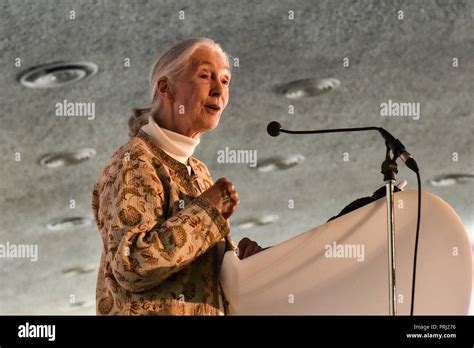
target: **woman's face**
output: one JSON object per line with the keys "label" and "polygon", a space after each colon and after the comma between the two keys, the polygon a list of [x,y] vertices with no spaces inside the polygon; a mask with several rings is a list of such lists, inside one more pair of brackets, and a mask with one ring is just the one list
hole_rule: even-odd
{"label": "woman's face", "polygon": [[177,80],[172,82],[172,93],[173,97],[171,111],[173,120],[179,124],[180,128],[184,130],[185,135],[193,137],[199,137],[201,133],[212,130],[217,127],[222,113],[226,107],[229,99],[229,85],[231,77],[230,71],[224,56],[213,48],[205,46],[202,46],[195,50],[190,60],[190,63],[183,73]]}

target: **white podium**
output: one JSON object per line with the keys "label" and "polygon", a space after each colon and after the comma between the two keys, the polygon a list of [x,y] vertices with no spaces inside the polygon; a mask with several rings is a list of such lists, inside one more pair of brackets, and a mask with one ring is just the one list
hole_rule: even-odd
{"label": "white podium", "polygon": [[[220,277],[221,285],[229,305],[229,315],[389,315],[388,264],[388,245],[386,227],[386,199],[381,199],[359,209],[290,239],[243,260],[239,260],[233,251],[226,252],[223,260]],[[453,209],[439,197],[430,193],[422,192],[422,210],[418,251],[414,315],[464,315],[468,313],[471,294],[472,260],[470,241],[462,222]],[[396,275],[397,315],[409,315],[410,309],[414,246],[415,242],[417,210],[417,190],[395,193]]]}

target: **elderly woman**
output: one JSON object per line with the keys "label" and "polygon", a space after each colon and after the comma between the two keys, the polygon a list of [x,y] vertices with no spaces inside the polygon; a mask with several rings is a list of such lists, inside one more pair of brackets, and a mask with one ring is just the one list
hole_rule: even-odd
{"label": "elderly woman", "polygon": [[[219,271],[224,251],[237,249],[230,237],[230,227],[228,220],[239,204],[238,192],[229,180],[221,177],[214,185],[207,166],[192,156],[204,133],[215,129],[228,102],[231,74],[228,55],[214,41],[204,38],[194,38],[182,42],[168,49],[157,61],[152,72],[152,107],[145,109],[135,109],[129,123],[131,139],[116,151],[107,165],[103,168],[93,189],[92,206],[96,223],[102,236],[103,246],[96,289],[97,315],[225,315],[226,303],[219,285]],[[239,258],[245,258],[263,249],[254,242],[245,237],[238,245]]]}

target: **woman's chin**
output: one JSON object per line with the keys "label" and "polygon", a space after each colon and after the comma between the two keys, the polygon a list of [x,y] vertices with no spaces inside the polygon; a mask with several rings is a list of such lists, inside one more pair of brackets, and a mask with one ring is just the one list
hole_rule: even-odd
{"label": "woman's chin", "polygon": [[218,126],[220,119],[221,113],[222,111],[216,113],[212,112],[207,112],[201,115],[198,120],[197,120],[199,124],[197,128],[201,129],[201,132],[208,132],[212,131]]}
{"label": "woman's chin", "polygon": [[218,126],[219,122],[219,120],[218,120],[214,122],[205,123],[207,124],[203,125],[202,129],[205,129],[201,132],[210,132],[214,130]]}
{"label": "woman's chin", "polygon": [[211,131],[215,129],[218,125],[220,120],[220,115],[213,115],[208,117],[204,123],[202,127],[207,129],[207,131]]}

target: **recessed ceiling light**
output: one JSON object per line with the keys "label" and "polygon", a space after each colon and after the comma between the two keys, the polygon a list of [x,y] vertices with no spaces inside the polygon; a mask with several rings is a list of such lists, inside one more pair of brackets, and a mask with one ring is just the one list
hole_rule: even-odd
{"label": "recessed ceiling light", "polygon": [[260,217],[251,218],[243,220],[235,225],[236,228],[241,229],[248,229],[273,223],[277,221],[278,221],[279,217],[278,215],[270,214],[268,215],[264,215]]}
{"label": "recessed ceiling light", "polygon": [[96,150],[92,148],[84,148],[73,152],[61,153],[48,154],[44,156],[40,159],[39,164],[44,167],[51,168],[55,168],[70,165],[77,164],[89,159],[95,155],[96,155]]}
{"label": "recessed ceiling light", "polygon": [[302,163],[306,158],[301,154],[295,154],[289,156],[283,157],[279,157],[271,158],[262,161],[257,164],[256,168],[261,172],[267,172],[277,170],[284,170],[295,166]]}
{"label": "recessed ceiling light", "polygon": [[20,74],[16,79],[23,85],[30,88],[48,88],[61,87],[80,81],[97,73],[98,67],[95,63],[89,62],[55,62],[51,63],[45,64],[30,68]]}
{"label": "recessed ceiling light", "polygon": [[95,301],[77,301],[73,302],[70,302],[69,305],[69,309],[74,308],[76,309],[79,308],[83,309],[88,308],[94,307],[95,303]]}
{"label": "recessed ceiling light", "polygon": [[434,178],[429,181],[432,186],[437,187],[444,187],[451,186],[457,184],[462,184],[472,182],[470,183],[474,182],[474,175],[470,174],[452,174],[448,175],[444,175],[438,176]]}
{"label": "recessed ceiling light", "polygon": [[276,92],[290,99],[299,99],[316,96],[330,91],[336,89],[340,86],[340,80],[333,78],[323,78],[319,79],[305,79],[293,81],[284,85],[276,87]]}
{"label": "recessed ceiling light", "polygon": [[79,228],[91,225],[93,222],[91,218],[85,217],[68,217],[64,218],[57,218],[52,220],[48,222],[46,226],[48,230],[55,231],[65,230]]}
{"label": "recessed ceiling light", "polygon": [[96,269],[95,265],[90,265],[86,266],[80,266],[70,267],[62,270],[62,273],[65,275],[77,275],[82,274],[89,273],[95,270]]}

